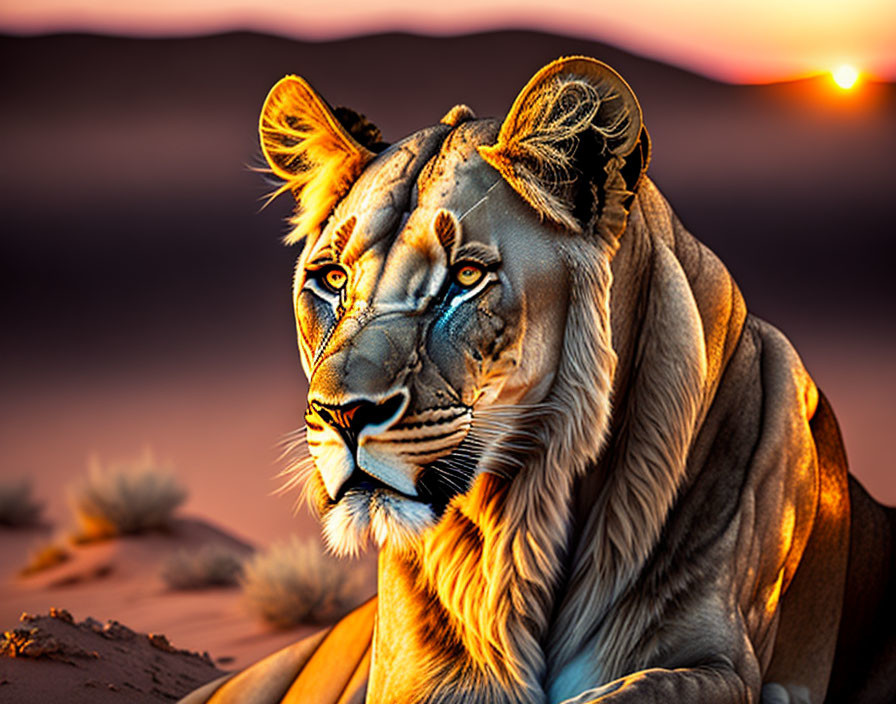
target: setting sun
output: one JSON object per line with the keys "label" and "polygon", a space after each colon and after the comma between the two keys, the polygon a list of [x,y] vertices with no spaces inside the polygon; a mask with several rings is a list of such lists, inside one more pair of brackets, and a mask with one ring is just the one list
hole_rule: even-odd
{"label": "setting sun", "polygon": [[842,65],[832,71],[832,78],[839,87],[845,90],[848,90],[854,87],[859,77],[859,73],[857,69],[850,65]]}

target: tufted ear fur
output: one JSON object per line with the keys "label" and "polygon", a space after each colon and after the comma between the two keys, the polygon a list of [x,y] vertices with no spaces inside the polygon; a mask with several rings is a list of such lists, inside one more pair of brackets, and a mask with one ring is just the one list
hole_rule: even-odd
{"label": "tufted ear fur", "polygon": [[643,124],[640,106],[630,87],[613,69],[599,61],[585,57],[571,57],[556,60],[535,74],[516,99],[500,130],[496,144],[479,148],[479,153],[542,216],[574,232],[589,228],[615,240],[624,229],[633,192],[646,168],[649,158],[649,141]]}
{"label": "tufted ear fur", "polygon": [[347,191],[369,161],[374,157],[374,153],[357,142],[340,122],[321,97],[299,76],[285,76],[271,89],[264,103],[259,122],[261,148],[273,174],[284,182],[271,197],[290,190],[297,201],[297,210],[292,222],[296,227],[284,240],[290,245],[309,235],[315,235],[337,202]]}

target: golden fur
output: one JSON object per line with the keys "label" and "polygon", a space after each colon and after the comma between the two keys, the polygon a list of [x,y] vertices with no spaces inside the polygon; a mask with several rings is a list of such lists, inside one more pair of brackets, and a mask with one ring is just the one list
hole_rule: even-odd
{"label": "golden fur", "polygon": [[[317,231],[332,209],[364,167],[373,157],[372,153],[355,142],[309,85],[300,77],[286,76],[271,89],[260,117],[259,126],[262,151],[274,175],[284,182],[270,197],[274,198],[287,191],[294,193],[299,203],[298,213],[292,221],[296,229],[283,240],[288,244],[293,244],[308,233]],[[297,112],[293,106],[298,103],[303,107],[301,120],[296,118]]]}

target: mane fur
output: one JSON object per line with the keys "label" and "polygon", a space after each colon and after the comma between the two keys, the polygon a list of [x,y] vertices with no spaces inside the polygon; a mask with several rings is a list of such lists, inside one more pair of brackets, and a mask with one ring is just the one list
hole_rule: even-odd
{"label": "mane fur", "polygon": [[[661,531],[685,478],[687,459],[704,404],[707,373],[704,333],[698,308],[683,269],[666,243],[654,238],[654,262],[647,287],[652,291],[644,317],[644,331],[635,348],[634,372],[625,407],[617,410],[622,416],[606,479],[577,541],[566,596],[558,611],[548,648],[554,671],[573,660],[583,643],[593,640],[599,628],[603,628],[597,650],[588,657],[599,668],[599,681],[609,681],[626,673],[624,658],[644,631],[622,617],[602,624],[605,615],[637,577],[659,539]],[[643,610],[633,613],[632,618],[644,618]],[[668,228],[669,222],[655,223]]]}

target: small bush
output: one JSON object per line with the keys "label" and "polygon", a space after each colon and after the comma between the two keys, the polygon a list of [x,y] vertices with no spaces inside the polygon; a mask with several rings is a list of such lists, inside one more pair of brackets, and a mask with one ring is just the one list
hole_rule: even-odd
{"label": "small bush", "polygon": [[35,549],[30,555],[27,563],[19,572],[19,576],[26,577],[54,567],[67,561],[71,558],[71,554],[66,548],[55,543],[49,543]]}
{"label": "small bush", "polygon": [[165,562],[162,569],[162,578],[169,588],[183,590],[222,586],[236,586],[243,571],[243,556],[231,549],[220,545],[208,544],[194,551],[180,550],[170,556]]}
{"label": "small bush", "polygon": [[31,498],[31,486],[25,479],[17,482],[0,482],[0,525],[11,527],[19,527],[37,524],[43,507]]}
{"label": "small bush", "polygon": [[273,546],[265,552],[258,554],[248,561],[244,568],[243,587],[246,600],[252,610],[274,626],[286,628],[303,623],[324,623],[336,620],[355,606],[366,596],[363,573],[355,567],[324,554],[322,547],[314,541],[304,541],[294,535],[290,540]]}
{"label": "small bush", "polygon": [[96,459],[91,460],[87,477],[74,488],[72,502],[78,524],[78,531],[74,537],[76,542],[89,542],[124,534],[134,534],[169,527],[174,510],[186,499],[186,491],[177,481],[169,469],[159,466],[148,452],[133,462],[110,465],[104,468]]}

